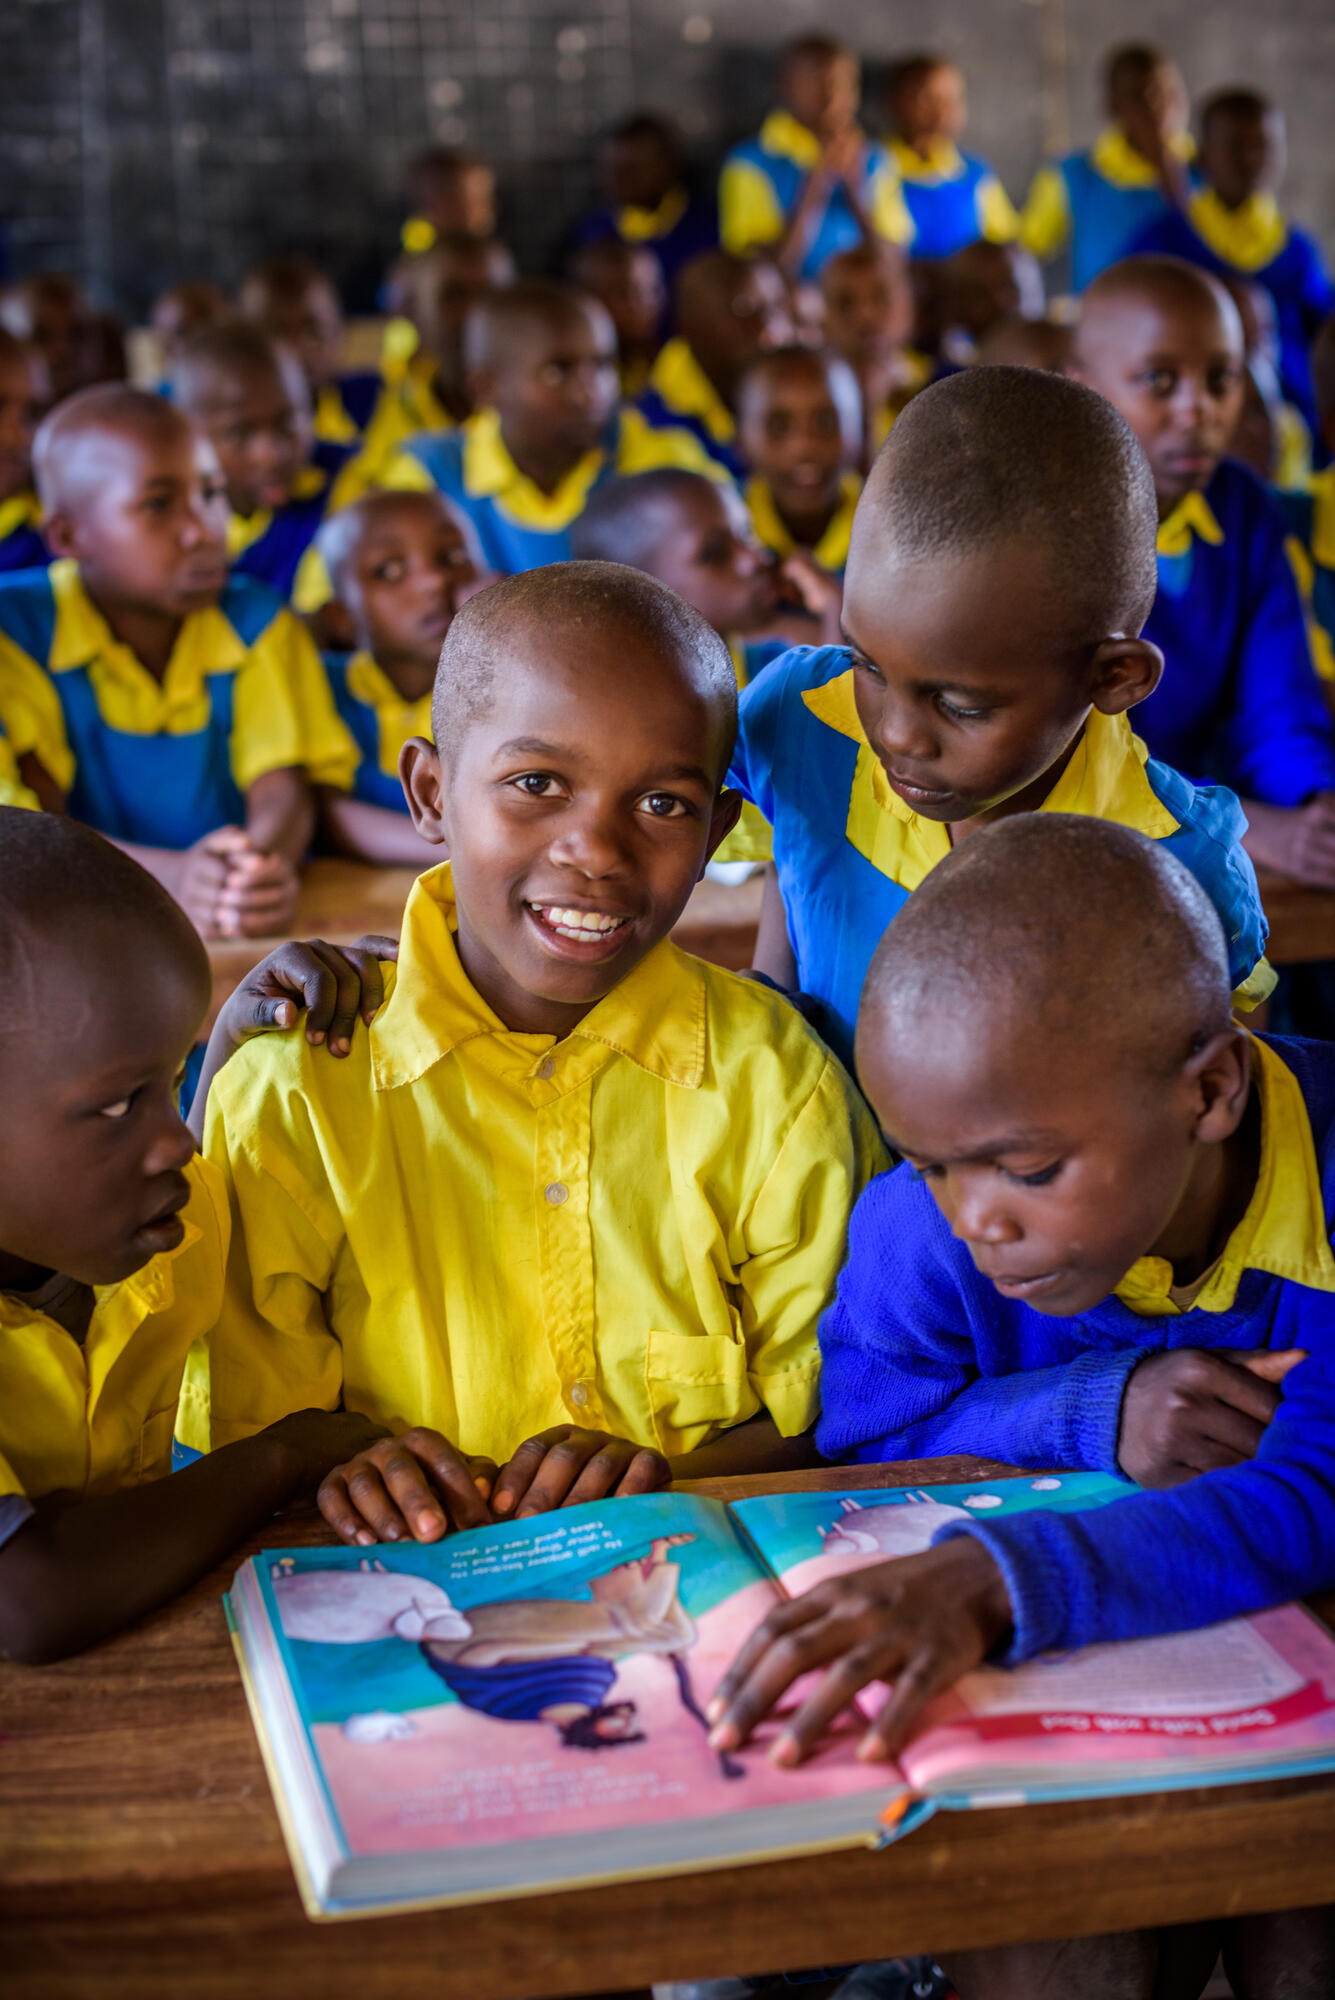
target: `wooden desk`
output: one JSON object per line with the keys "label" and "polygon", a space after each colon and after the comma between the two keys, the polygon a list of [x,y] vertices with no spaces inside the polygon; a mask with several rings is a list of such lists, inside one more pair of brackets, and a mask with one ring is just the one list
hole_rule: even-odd
{"label": "wooden desk", "polygon": [[[1335,1900],[1335,1781],[1308,1780],[1089,1803],[941,1815],[886,1853],[859,1851],[443,1912],[313,1925],[302,1914],[218,1604],[236,1566],[232,1561],[171,1608],[82,1659],[43,1669],[0,1668],[0,1985],[7,2000],[309,2000],[500,2000],[645,1987],[650,1981],[771,1970],[1185,1920]],[[726,1497],[770,1487],[884,1485],[1007,1475],[984,1461],[952,1460],[704,1484],[698,1489]],[[309,1514],[272,1524],[262,1541],[270,1547],[325,1539]]]}
{"label": "wooden desk", "polygon": [[1263,905],[1271,928],[1266,957],[1276,966],[1335,958],[1335,894],[1304,887],[1258,870]]}
{"label": "wooden desk", "polygon": [[[398,935],[404,906],[416,876],[409,868],[375,868],[349,860],[323,859],[312,862],[304,874],[298,915],[287,936],[324,938],[334,943],[347,943],[366,932]],[[762,878],[758,877],[732,888],[707,880],[698,884],[673,935],[682,948],[737,971],[750,964],[760,907]],[[207,947],[213,974],[213,991],[206,1032],[226,998],[245,975],[283,939],[212,940]]]}

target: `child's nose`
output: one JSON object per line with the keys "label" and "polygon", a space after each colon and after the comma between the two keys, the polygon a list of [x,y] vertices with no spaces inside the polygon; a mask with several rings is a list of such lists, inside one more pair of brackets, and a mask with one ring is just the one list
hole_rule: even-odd
{"label": "child's nose", "polygon": [[925,727],[915,707],[887,695],[877,716],[873,733],[874,747],[885,757],[928,759],[934,755],[937,747],[935,740]]}
{"label": "child's nose", "polygon": [[620,872],[625,863],[625,850],[614,821],[598,813],[576,814],[565,820],[549,851],[553,861],[558,865],[574,869],[588,877],[600,877]]}
{"label": "child's nose", "polygon": [[196,1149],[194,1137],[173,1103],[165,1111],[160,1129],[153,1135],[144,1158],[143,1169],[146,1176],[182,1170],[193,1157]]}
{"label": "child's nose", "polygon": [[953,1213],[949,1218],[953,1235],[967,1243],[986,1245],[999,1245],[1020,1240],[1022,1232],[1006,1211],[999,1198],[1000,1190],[995,1188],[976,1187],[962,1190],[953,1203]]}

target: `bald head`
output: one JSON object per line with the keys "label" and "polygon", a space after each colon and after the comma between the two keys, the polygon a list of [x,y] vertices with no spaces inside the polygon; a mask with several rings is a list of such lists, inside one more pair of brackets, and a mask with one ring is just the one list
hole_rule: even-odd
{"label": "bald head", "polygon": [[540,568],[501,580],[469,599],[454,618],[443,646],[433,694],[432,723],[435,744],[450,764],[470,726],[487,710],[497,680],[517,657],[540,657],[544,643],[587,633],[622,645],[626,675],[672,676],[716,718],[722,746],[720,783],[730,757],[736,724],[736,673],[726,646],[701,615],[674,592],[644,573],[612,562],[573,561]]}
{"label": "bald head", "polygon": [[574,286],[556,280],[530,279],[482,295],[470,307],[464,331],[464,357],[468,369],[497,372],[510,368],[551,337],[594,322],[616,344],[604,307]]}
{"label": "bald head", "polygon": [[1126,258],[1106,269],[1091,283],[1083,296],[1074,349],[1077,366],[1094,359],[1094,350],[1110,340],[1122,340],[1129,316],[1149,312],[1168,317],[1186,315],[1199,322],[1218,323],[1240,356],[1244,349],[1243,325],[1235,303],[1224,285],[1200,267],[1172,256],[1146,255]]}
{"label": "bald head", "polygon": [[256,323],[235,319],[202,326],[185,338],[171,370],[171,398],[189,415],[200,417],[234,400],[243,389],[258,381],[278,384],[298,409],[307,403],[306,383],[297,357]]}
{"label": "bald head", "polygon": [[471,557],[474,553],[471,527],[438,491],[400,491],[389,489],[372,489],[350,504],[326,516],[316,540],[336,598],[340,595],[349,566],[370,538],[394,530],[406,521],[420,519],[434,523],[448,521],[458,528]]}
{"label": "bald head", "polygon": [[33,447],[34,477],[42,504],[48,514],[76,508],[101,479],[103,459],[99,446],[112,451],[127,441],[150,447],[163,443],[174,449],[195,435],[188,419],[181,411],[154,394],[122,384],[105,384],[86,389],[62,401],[38,428]]}

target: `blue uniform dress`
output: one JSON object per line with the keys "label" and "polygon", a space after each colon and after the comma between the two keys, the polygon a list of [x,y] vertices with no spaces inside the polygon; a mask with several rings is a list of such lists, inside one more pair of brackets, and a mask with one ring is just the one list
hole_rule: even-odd
{"label": "blue uniform dress", "polygon": [[[1044,262],[1069,247],[1072,291],[1082,292],[1100,272],[1126,255],[1141,233],[1172,210],[1155,167],[1132,146],[1118,126],[1109,125],[1088,152],[1075,153],[1038,169],[1020,220],[1020,241]],[[1188,136],[1179,135],[1174,147],[1184,164],[1193,154]]]}
{"label": "blue uniform dress", "polygon": [[499,414],[492,408],[480,410],[451,432],[428,432],[411,439],[389,467],[381,483],[393,489],[439,490],[471,521],[485,566],[508,575],[571,558],[570,529],[593,493],[615,476],[672,466],[718,478],[725,476],[692,434],[682,428],[654,429],[634,407],[624,406],[613,413],[600,447],[584,455],[550,495],[545,493],[520,471],[502,439]]}
{"label": "blue uniform dress", "polygon": [[1136,711],[1136,727],[1154,756],[1195,778],[1216,778],[1244,796],[1278,807],[1294,807],[1335,786],[1335,749],[1330,718],[1313,667],[1300,596],[1285,548],[1284,525],[1261,482],[1240,465],[1224,460],[1204,493],[1188,495],[1159,529],[1159,589],[1144,635],[1163,651],[1166,664],[1160,686]]}
{"label": "blue uniform dress", "polygon": [[669,297],[681,266],[692,258],[718,245],[718,219],[716,201],[691,195],[684,185],[673,189],[652,209],[637,205],[605,206],[584,217],[576,226],[571,239],[572,249],[612,239],[648,248],[658,259]]}
{"label": "blue uniform dress", "polygon": [[[719,183],[719,222],[722,247],[739,256],[750,256],[780,240],[811,172],[819,165],[821,142],[787,110],[771,111],[758,134],[733,149],[724,160]],[[885,148],[875,141],[865,145],[860,190],[861,207],[874,233],[905,246],[912,240],[913,226],[895,169]],[[830,257],[861,245],[864,235],[842,182],[833,188],[809,235],[799,274],[804,280],[816,280]]]}
{"label": "blue uniform dress", "polygon": [[1140,1360],[1176,1348],[1305,1350],[1309,1358],[1286,1375],[1281,1402],[1252,1459],[1163,1491],[1138,1491],[1090,1512],[1036,1513],[967,1526],[995,1556],[1006,1579],[1016,1620],[1008,1663],[1042,1652],[1201,1626],[1290,1601],[1335,1584],[1335,1267],[1328,1219],[1335,1210],[1335,1044],[1255,1039],[1253,1049],[1261,1110],[1261,1161],[1256,1193],[1199,1294],[1185,1311],[1169,1295],[1173,1267],[1153,1257],[1139,1260],[1108,1299],[1076,1318],[1052,1317],[998,1293],[950,1231],[928,1187],[906,1163],[871,1183],[854,1208],[846,1269],[820,1327],[822,1411],[816,1442],[825,1455],[867,1462],[980,1452],[1018,1464],[1115,1472],[1118,1423],[1127,1379]]}
{"label": "blue uniform dress", "polygon": [[[816,1024],[840,1058],[851,1065],[857,1011],[869,961],[885,929],[933,866],[951,850],[947,827],[914,814],[891,790],[857,719],[847,652],[841,648],[797,648],[767,667],[741,697],[739,741],[728,781],[756,805],[772,826],[774,859],[796,960],[799,989],[817,1002]],[[1247,997],[1259,997],[1273,982],[1261,961],[1267,930],[1252,866],[1239,843],[1246,824],[1236,798],[1222,789],[1195,786],[1147,754],[1125,718],[1095,714],[1042,810],[1089,813],[1163,840],[1208,892],[1224,924],[1234,987],[1259,977]]]}
{"label": "blue uniform dress", "polygon": [[30,491],[15,495],[0,505],[0,573],[45,566],[51,560],[50,553],[39,531],[42,507],[35,493]]}
{"label": "blue uniform dress", "polygon": [[890,159],[900,177],[902,195],[913,224],[912,250],[915,257],[943,258],[976,241],[1010,242],[1018,233],[1019,219],[995,171],[982,159],[962,153],[952,141],[938,142],[927,159],[897,138],[889,145]]}
{"label": "blue uniform dress", "polygon": [[432,739],[430,692],[414,702],[405,700],[369,652],[361,651],[351,654],[325,654],[324,660],[338,713],[357,746],[359,758],[351,789],[357,800],[408,814],[407,802],[398,775],[398,757],[404,743],[413,735]]}
{"label": "blue uniform dress", "polygon": [[1280,342],[1279,374],[1285,398],[1297,407],[1315,436],[1320,434],[1308,355],[1311,340],[1335,305],[1335,286],[1316,240],[1285,220],[1272,195],[1256,195],[1239,211],[1227,211],[1211,189],[1201,189],[1191,198],[1188,217],[1171,209],[1143,230],[1132,247],[1137,252],[1175,255],[1217,274],[1245,278],[1263,285],[1274,302]]}
{"label": "blue uniform dress", "polygon": [[260,510],[248,517],[234,515],[229,525],[229,547],[234,571],[261,580],[287,598],[293,595],[302,563],[326,515],[337,502],[338,475],[355,455],[352,446],[317,443],[312,452],[311,463],[299,474],[291,500],[275,510]]}
{"label": "blue uniform dress", "polygon": [[181,850],[222,825],[244,822],[244,793],[271,769],[302,767],[312,782],[347,787],[356,761],[353,745],[337,716],[317,651],[305,629],[272,590],[248,577],[231,577],[217,606],[193,613],[183,623],[164,676],[158,681],[113,634],[83,588],[76,563],[60,560],[47,569],[0,578],[0,705],[17,755],[32,751],[67,794],[70,813],[115,839]]}

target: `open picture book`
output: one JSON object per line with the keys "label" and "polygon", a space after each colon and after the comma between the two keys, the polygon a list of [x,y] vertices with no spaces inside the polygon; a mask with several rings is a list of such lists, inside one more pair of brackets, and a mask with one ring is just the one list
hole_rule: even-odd
{"label": "open picture book", "polygon": [[610,1500],[423,1544],[268,1551],[240,1568],[226,1606],[245,1686],[304,1903],[313,1917],[472,1901],[885,1841],[908,1831],[934,1810],[1237,1782],[1335,1768],[1335,1638],[1296,1605],[1203,1630],[975,1671],[930,1704],[897,1765],[859,1763],[855,1747],[886,1690],[871,1686],[807,1764],[783,1771],[765,1755],[782,1725],[773,1717],[739,1754],[710,1750],[703,1709],[741,1644],[774,1603],[835,1573],[923,1549],[943,1523],[999,1512],[1088,1508],[1114,1502],[1130,1489],[1106,1475],[1072,1474],[981,1485],[772,1495],[731,1503],[669,1493]]}

